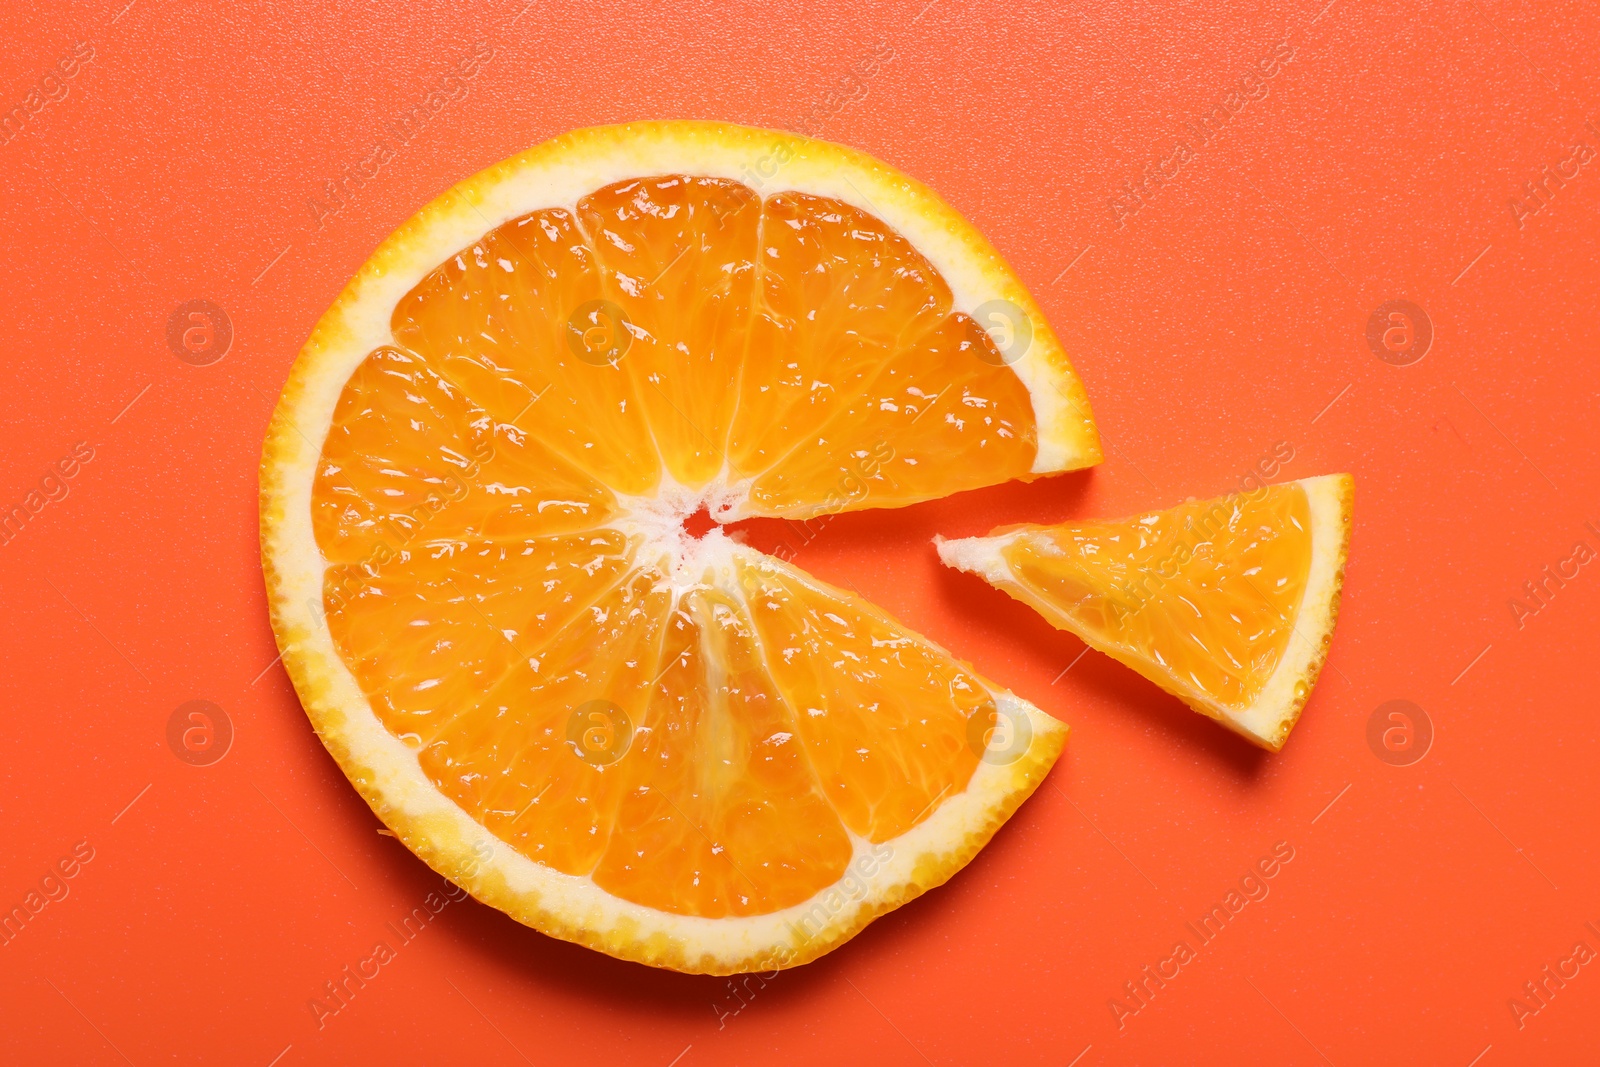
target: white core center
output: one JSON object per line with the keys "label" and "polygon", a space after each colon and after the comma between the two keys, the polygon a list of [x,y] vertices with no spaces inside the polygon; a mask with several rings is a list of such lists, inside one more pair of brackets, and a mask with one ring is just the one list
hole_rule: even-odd
{"label": "white core center", "polygon": [[696,491],[665,479],[653,497],[623,497],[623,512],[614,525],[641,541],[639,556],[641,562],[657,560],[665,571],[674,598],[695,587],[714,586],[736,590],[734,559],[742,547],[717,524],[697,538],[685,530],[685,521],[704,508],[716,523],[726,522],[743,500],[743,494],[730,490],[719,481]]}

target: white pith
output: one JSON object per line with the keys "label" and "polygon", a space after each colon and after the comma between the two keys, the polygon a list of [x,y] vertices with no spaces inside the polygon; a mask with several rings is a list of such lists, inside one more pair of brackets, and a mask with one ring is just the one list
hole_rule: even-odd
{"label": "white pith", "polygon": [[[715,973],[815,956],[801,920],[823,908],[829,923],[821,939],[846,937],[868,919],[948,877],[952,856],[980,837],[979,846],[1049,769],[1066,727],[1002,688],[988,686],[1000,710],[1027,717],[1042,746],[1015,765],[980,762],[964,791],[946,798],[913,830],[876,848],[892,850],[846,901],[835,886],[798,905],[765,915],[709,919],[661,911],[614,897],[585,876],[566,875],[528,859],[484,828],[432,784],[412,749],[384,728],[334,646],[321,606],[325,567],[312,530],[311,503],[317,463],[345,382],[372,349],[393,343],[388,324],[393,307],[435,266],[501,223],[540,208],[575,205],[582,196],[612,182],[651,173],[686,173],[744,180],[767,142],[753,135],[744,146],[687,136],[579,142],[546,166],[524,166],[499,179],[490,172],[452,191],[419,214],[402,242],[392,237],[319,325],[283,397],[268,444],[279,451],[263,489],[263,550],[279,582],[271,597],[280,643],[319,731],[376,810],[429,863],[481,897],[558,936],[579,940],[642,944],[629,958]],[[943,274],[961,311],[996,297],[1034,307],[1003,266],[975,265],[961,235],[943,230],[919,213],[915,198],[879,170],[841,166],[835,156],[807,156],[802,145],[774,178],[755,188],[764,195],[787,189],[834,197],[871,212],[910,240]],[[653,496],[620,498],[621,513],[609,523],[633,539],[637,565],[666,560],[668,583],[676,597],[709,581],[730,595],[743,595],[732,573],[737,559],[765,559],[715,528],[698,539],[686,536],[681,522],[703,506],[721,523],[740,517],[749,485],[720,478],[697,490],[664,479]],[[1029,388],[1040,433],[1035,472],[1059,470],[1086,462],[1075,444],[1071,404],[1039,344],[1012,366]],[[853,836],[857,861],[874,854],[874,846]]]}
{"label": "white pith", "polygon": [[[647,565],[663,560],[663,569],[675,599],[696,586],[710,584],[736,595],[739,587],[732,579],[736,542],[717,525],[697,538],[687,534],[684,524],[688,518],[704,508],[718,523],[728,507],[741,497],[727,489],[719,479],[704,489],[696,490],[681,485],[664,476],[653,497],[627,496],[618,499],[622,511],[607,524],[625,534],[637,546],[634,559]],[[708,573],[715,576],[709,584],[705,580]]]}
{"label": "white pith", "polygon": [[[1271,749],[1279,749],[1307,694],[1295,692],[1311,665],[1319,660],[1332,627],[1332,614],[1346,548],[1345,505],[1348,475],[1328,475],[1284,483],[1298,486],[1306,493],[1311,521],[1311,562],[1286,651],[1251,706],[1242,710],[1227,706],[1186,685],[1169,671],[1170,688],[1181,691],[1185,701],[1246,737]],[[977,575],[1035,608],[1057,627],[1075,633],[1090,646],[1121,659],[1129,654],[1051,604],[1016,575],[1004,555],[1005,548],[1030,535],[1026,528],[999,535],[951,540],[936,539],[938,554],[947,565]]]}

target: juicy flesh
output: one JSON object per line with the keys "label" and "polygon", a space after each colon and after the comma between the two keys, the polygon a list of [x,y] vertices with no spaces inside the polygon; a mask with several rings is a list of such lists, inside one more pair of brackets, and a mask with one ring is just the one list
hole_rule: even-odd
{"label": "juicy flesh", "polygon": [[431,781],[472,816],[526,857],[642,905],[706,918],[765,913],[801,902],[841,879],[857,849],[903,835],[967,785],[978,759],[967,742],[969,718],[993,708],[979,679],[866,603],[733,542],[717,528],[689,537],[681,523],[693,513],[796,516],[906,504],[1030,474],[1037,441],[1028,392],[922,255],[877,219],[838,201],[787,192],[763,198],[737,182],[667,175],[609,185],[567,209],[538,211],[502,225],[433,271],[399,303],[390,322],[394,343],[371,352],[343,389],[313,485],[314,534],[327,562],[323,603],[334,642],[385,727],[414,750]]}
{"label": "juicy flesh", "polygon": [[1121,521],[1027,529],[1001,551],[1030,602],[1076,631],[1096,638],[1177,692],[1198,696],[1232,711],[1248,709],[1274,672],[1290,643],[1309,573],[1312,551],[1309,501],[1299,485],[1280,485],[1209,501],[1199,501]]}

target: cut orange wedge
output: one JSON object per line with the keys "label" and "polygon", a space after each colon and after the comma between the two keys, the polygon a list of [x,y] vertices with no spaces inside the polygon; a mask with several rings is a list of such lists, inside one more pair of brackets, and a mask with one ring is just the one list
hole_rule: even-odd
{"label": "cut orange wedge", "polygon": [[[793,965],[813,958],[961,868],[1037,785],[1058,755],[1066,729],[865,602],[745,546],[718,525],[747,516],[799,516],[896,505],[1095,463],[1101,454],[1082,388],[1036,306],[984,238],[926,188],[860,153],[790,135],[712,124],[670,122],[578,131],[483,172],[425,208],[382,245],[322,320],[294,366],[265,444],[262,468],[263,556],[276,633],[291,677],[319,735],[375,811],[414,852],[481,899],[548,933],[655,966],[719,973]],[[684,521],[703,511],[714,521],[698,538]]]}
{"label": "cut orange wedge", "polygon": [[940,557],[950,566],[975,573],[1039,611],[1047,620],[1135,670],[1191,706],[1271,751],[1280,750],[1297,720],[1325,660],[1336,618],[1348,546],[1353,480],[1343,473],[1272,486],[1116,521],[1007,528],[985,537],[939,542]]}

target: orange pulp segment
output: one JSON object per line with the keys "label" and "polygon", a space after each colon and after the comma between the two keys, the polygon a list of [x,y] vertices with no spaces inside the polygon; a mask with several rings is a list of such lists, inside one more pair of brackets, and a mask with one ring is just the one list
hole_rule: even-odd
{"label": "orange pulp segment", "polygon": [[317,543],[328,562],[323,594],[331,639],[385,728],[413,748],[430,783],[525,857],[648,908],[706,918],[763,914],[796,905],[838,881],[860,848],[907,833],[970,781],[980,755],[968,743],[970,717],[994,714],[993,688],[868,604],[736,544],[716,529],[699,542],[682,535],[680,518],[703,501],[730,515],[790,515],[900,505],[1031,474],[1038,442],[1029,392],[917,249],[870,214],[837,200],[790,192],[763,198],[734,180],[667,175],[616,182],[566,207],[535,211],[497,227],[428,274],[393,310],[393,344],[371,351],[342,389],[311,498]]}
{"label": "orange pulp segment", "polygon": [[940,544],[945,562],[982,575],[1042,613],[1047,619],[1132,667],[1195,708],[1222,721],[1269,748],[1280,748],[1319,673],[1335,618],[1347,542],[1351,480],[1345,474],[1255,489],[1115,521],[1008,528],[985,537]]}

